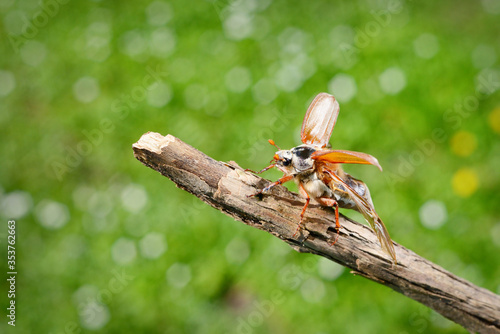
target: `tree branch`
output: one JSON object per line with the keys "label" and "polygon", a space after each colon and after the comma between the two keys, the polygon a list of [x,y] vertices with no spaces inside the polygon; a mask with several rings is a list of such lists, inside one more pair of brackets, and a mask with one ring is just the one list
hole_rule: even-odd
{"label": "tree branch", "polygon": [[304,199],[280,186],[273,188],[270,195],[265,195],[259,198],[247,198],[270,182],[241,169],[236,163],[227,164],[213,159],[171,135],[164,136],[150,132],[143,135],[139,141],[133,145],[134,155],[142,163],[169,178],[181,188],[193,194],[215,208],[234,218],[258,229],[266,231],[283,240],[297,251],[317,254],[350,268],[357,274],[389,287],[433,309],[449,319],[461,325],[470,331],[484,333],[500,333],[500,296],[458,277],[400,245],[394,244],[398,261],[397,266],[393,265],[387,255],[383,252],[375,235],[367,226],[354,222],[343,216],[340,217],[340,236],[335,246],[330,246],[336,232],[334,218],[330,210],[317,205],[311,205],[306,214],[305,224],[300,236],[293,238]]}

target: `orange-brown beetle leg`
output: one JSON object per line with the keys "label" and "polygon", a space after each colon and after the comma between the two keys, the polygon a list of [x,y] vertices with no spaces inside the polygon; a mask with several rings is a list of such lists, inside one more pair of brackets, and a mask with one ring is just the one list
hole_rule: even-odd
{"label": "orange-brown beetle leg", "polygon": [[335,218],[337,234],[335,239],[333,243],[331,245],[333,246],[337,241],[339,237],[340,224],[339,221],[339,210],[338,212],[339,207],[337,202],[335,199],[323,197],[322,198],[318,198],[318,201],[321,205],[330,207],[334,207],[335,211]]}
{"label": "orange-brown beetle leg", "polygon": [[305,213],[310,201],[310,197],[309,196],[305,190],[301,182],[299,185],[299,191],[301,195],[305,197],[306,201],[306,202],[301,212],[300,216],[300,220],[295,232],[292,237],[295,237],[300,229],[302,225],[303,220]]}
{"label": "orange-brown beetle leg", "polygon": [[268,191],[272,188],[277,185],[280,185],[293,179],[293,175],[287,175],[289,176],[285,176],[272,183],[256,193],[251,195],[246,196],[248,197],[252,197],[263,193]]}

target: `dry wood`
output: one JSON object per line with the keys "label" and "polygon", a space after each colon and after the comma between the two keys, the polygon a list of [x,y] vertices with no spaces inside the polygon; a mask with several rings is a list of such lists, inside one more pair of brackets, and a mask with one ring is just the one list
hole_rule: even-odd
{"label": "dry wood", "polygon": [[500,296],[458,277],[402,246],[395,243],[398,265],[393,265],[387,255],[383,252],[375,235],[370,228],[341,216],[340,221],[341,227],[338,241],[333,247],[330,243],[336,232],[334,228],[335,224],[331,210],[312,205],[307,211],[304,227],[299,237],[292,238],[296,228],[299,214],[304,204],[304,199],[280,186],[273,188],[270,195],[254,198],[246,197],[267,185],[268,181],[243,170],[234,163],[228,164],[213,159],[171,135],[164,136],[150,132],[143,135],[133,147],[135,157],[144,164],[169,178],[181,188],[189,192],[228,215],[251,226],[266,231],[283,240],[297,251],[317,254],[350,268],[357,274],[389,287],[431,308],[470,331],[484,333],[500,333]]}

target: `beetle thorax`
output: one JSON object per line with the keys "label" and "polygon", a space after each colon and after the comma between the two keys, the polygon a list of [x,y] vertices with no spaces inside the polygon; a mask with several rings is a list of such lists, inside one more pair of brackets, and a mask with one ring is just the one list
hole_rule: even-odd
{"label": "beetle thorax", "polygon": [[292,150],[283,150],[276,152],[277,160],[277,167],[282,171],[287,174],[297,175],[311,172],[314,168],[314,161],[311,157],[311,154],[316,150],[313,146],[309,145],[302,145],[291,149]]}

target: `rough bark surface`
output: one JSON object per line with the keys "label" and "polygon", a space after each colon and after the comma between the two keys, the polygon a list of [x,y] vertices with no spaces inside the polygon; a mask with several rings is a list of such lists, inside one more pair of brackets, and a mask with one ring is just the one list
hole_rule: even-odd
{"label": "rough bark surface", "polygon": [[482,333],[500,333],[500,296],[456,276],[399,244],[394,244],[399,264],[393,265],[387,255],[383,252],[375,235],[369,227],[350,220],[344,216],[340,216],[340,237],[335,245],[331,247],[331,242],[335,236],[335,222],[330,210],[311,204],[306,214],[304,228],[296,238],[292,237],[296,229],[299,215],[305,200],[281,186],[274,187],[270,194],[259,197],[249,198],[247,196],[266,186],[270,182],[251,173],[246,172],[234,163],[224,163],[213,159],[171,135],[163,136],[157,133],[147,132],[133,146],[135,157],[145,165],[159,172],[173,181],[179,187],[191,193],[222,212],[246,224],[268,232],[286,242],[297,251],[317,254],[349,268],[355,273],[391,288],[431,308],[470,331]]}

